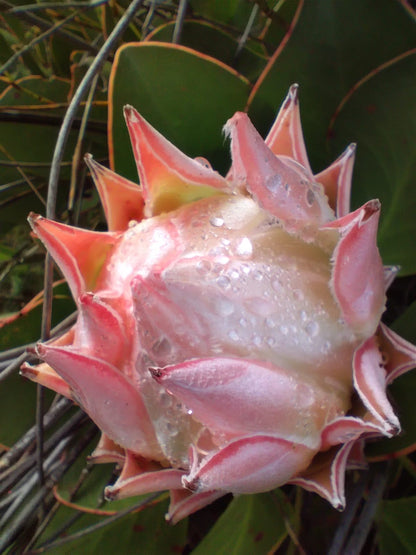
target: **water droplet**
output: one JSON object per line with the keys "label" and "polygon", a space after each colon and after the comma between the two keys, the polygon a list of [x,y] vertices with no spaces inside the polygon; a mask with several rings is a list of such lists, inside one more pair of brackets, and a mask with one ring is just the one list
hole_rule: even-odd
{"label": "water droplet", "polygon": [[163,392],[161,392],[159,398],[159,402],[161,406],[161,407],[166,408],[170,406],[171,404],[171,398],[167,393]]}
{"label": "water droplet", "polygon": [[233,341],[239,341],[239,339],[240,339],[238,334],[235,330],[231,330],[230,332],[229,330],[228,337]]}
{"label": "water droplet", "polygon": [[327,341],[322,345],[321,350],[323,354],[327,354],[330,350],[331,346],[331,343],[328,341]]}
{"label": "water droplet", "polygon": [[178,434],[178,430],[175,426],[175,425],[169,422],[167,422],[166,425],[166,429],[168,433],[170,436],[174,436]]}
{"label": "water droplet", "polygon": [[244,236],[239,242],[236,247],[236,254],[243,258],[250,258],[252,254],[253,250],[252,244],[249,238],[245,237]]}
{"label": "water droplet", "polygon": [[247,264],[241,264],[240,267],[242,271],[245,275],[248,275],[250,272],[250,266]]}
{"label": "water droplet", "polygon": [[272,280],[272,288],[276,291],[280,292],[282,288],[282,284],[280,280],[280,279],[276,278]]}
{"label": "water droplet", "polygon": [[272,337],[268,337],[266,340],[267,343],[269,347],[273,347],[276,343],[276,340]]}
{"label": "water droplet", "polygon": [[315,195],[312,189],[308,188],[306,195],[306,199],[307,205],[311,207],[313,204],[315,200]]}
{"label": "water droplet", "polygon": [[236,269],[232,269],[229,273],[229,277],[234,280],[239,278],[240,277],[240,273]]}
{"label": "water droplet", "polygon": [[300,314],[300,317],[303,322],[306,322],[308,320],[308,316],[306,312],[303,309]]}
{"label": "water droplet", "polygon": [[241,318],[239,321],[240,325],[245,328],[246,327],[248,326],[248,322],[245,318]]}
{"label": "water droplet", "polygon": [[282,182],[282,178],[280,174],[277,174],[270,177],[266,180],[265,185],[272,193],[277,191],[281,186]]}
{"label": "water droplet", "polygon": [[193,414],[193,410],[192,409],[188,409],[186,412],[186,414],[191,415]]}
{"label": "water droplet", "polygon": [[223,275],[220,275],[216,280],[217,285],[223,289],[228,289],[230,286],[230,280],[227,276]]}
{"label": "water droplet", "polygon": [[274,320],[270,317],[267,317],[265,320],[265,322],[266,326],[272,329],[273,328],[275,328],[276,324]]}
{"label": "water droplet", "polygon": [[163,338],[158,339],[152,346],[151,348],[153,356],[162,357],[166,357],[170,352],[172,348],[171,344],[166,337],[161,337]]}
{"label": "water droplet", "polygon": [[253,278],[257,281],[262,281],[264,276],[263,272],[260,270],[255,270],[253,273]]}
{"label": "water droplet", "polygon": [[215,227],[219,227],[223,226],[224,222],[223,218],[215,216],[210,219],[210,224]]}
{"label": "water droplet", "polygon": [[302,291],[298,289],[297,289],[293,291],[293,296],[296,300],[301,301],[303,301],[304,297],[304,295]]}
{"label": "water droplet", "polygon": [[281,325],[280,328],[280,332],[284,335],[288,335],[289,330],[287,326],[283,325]]}
{"label": "water droplet", "polygon": [[206,158],[198,156],[199,157],[195,157],[194,160],[206,168],[211,169],[212,169],[212,167],[210,163]]}
{"label": "water droplet", "polygon": [[216,259],[216,261],[214,265],[212,267],[211,271],[213,275],[218,275],[222,273],[223,269],[223,265],[219,262],[218,263],[218,259]]}
{"label": "water droplet", "polygon": [[316,337],[316,336],[319,332],[319,330],[320,328],[318,323],[314,321],[312,321],[308,323],[305,328],[306,333],[311,337]]}
{"label": "water droplet", "polygon": [[211,269],[211,263],[207,260],[201,260],[197,262],[196,266],[197,272],[201,274],[205,274],[209,272]]}
{"label": "water droplet", "polygon": [[234,311],[234,307],[233,303],[229,300],[225,298],[220,298],[219,300],[218,298],[216,305],[216,309],[217,313],[221,316],[227,316],[231,315]]}
{"label": "water droplet", "polygon": [[253,342],[255,346],[260,347],[262,344],[262,338],[260,336],[256,335],[253,338]]}

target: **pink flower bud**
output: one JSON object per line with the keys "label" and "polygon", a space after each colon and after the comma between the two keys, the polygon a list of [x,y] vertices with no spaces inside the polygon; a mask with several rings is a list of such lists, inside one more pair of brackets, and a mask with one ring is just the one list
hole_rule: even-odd
{"label": "pink flower bud", "polygon": [[92,458],[96,462],[114,461],[124,466],[117,482],[105,490],[109,499],[171,489],[170,519],[175,522],[226,493],[253,493],[266,491],[287,483],[296,483],[323,496],[340,509],[344,504],[344,472],[366,436],[392,436],[401,428],[386,395],[386,385],[416,364],[416,349],[380,323],[390,271],[383,268],[376,242],[380,203],[375,199],[349,214],[349,200],[354,150],[353,145],[327,169],[314,177],[309,165],[301,131],[296,86],[290,92],[265,142],[244,113],[237,113],[224,127],[231,140],[232,166],[226,179],[218,174],[203,159],[191,160],[156,131],[130,106],[124,110],[140,178],[140,188],[88,158],[87,163],[100,194],[109,227],[107,234],[73,228],[32,215],[29,222],[64,273],[78,306],[78,319],[73,329],[60,339],[37,346],[36,352],[43,363],[35,367],[24,365],[22,374],[75,400],[101,428],[103,436]]}

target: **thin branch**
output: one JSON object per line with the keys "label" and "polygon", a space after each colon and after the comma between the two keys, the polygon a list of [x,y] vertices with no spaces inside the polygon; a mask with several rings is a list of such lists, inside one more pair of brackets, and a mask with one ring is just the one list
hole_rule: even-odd
{"label": "thin branch", "polygon": [[[95,54],[98,52],[98,48],[92,44],[65,30],[58,28],[55,32],[76,48],[89,51]],[[48,30],[50,27],[50,22],[42,18],[27,11],[23,11],[18,13],[13,13],[14,16],[40,28]],[[0,0],[0,8],[13,9],[15,6],[6,0]]]}
{"label": "thin branch", "polygon": [[234,62],[236,62],[242,51],[247,41],[257,16],[259,12],[259,7],[256,3],[252,9],[249,19],[242,35],[238,42],[238,46],[234,55]]}
{"label": "thin branch", "polygon": [[[35,461],[36,453],[23,458],[6,472],[1,477],[1,481],[0,494],[1,494],[13,487],[24,474],[24,479],[28,479],[28,474],[26,471],[30,469]],[[84,412],[79,410],[74,414],[53,434],[49,438],[45,443],[45,452],[50,452],[54,446],[68,435],[74,432],[76,432],[83,423],[88,421],[88,418]],[[6,498],[5,504],[7,504],[7,500]]]}
{"label": "thin branch", "polygon": [[179,44],[181,37],[183,26],[187,8],[188,0],[180,0],[178,11],[173,32],[172,43]]}
{"label": "thin branch", "polygon": [[88,120],[99,76],[98,72],[94,77],[92,82],[83,114],[82,120],[72,161],[70,189],[68,203],[68,210],[71,214],[73,212],[77,179],[78,172],[81,162],[82,152],[82,147]]}
{"label": "thin branch", "polygon": [[[12,448],[3,455],[0,461],[0,471],[7,468],[16,461],[34,440],[36,436],[36,426],[33,426],[18,440]],[[43,424],[45,429],[49,429],[53,424],[73,406],[72,401],[62,397],[58,401],[45,415]]]}
{"label": "thin branch", "polygon": [[8,9],[6,13],[9,14],[15,14],[24,13],[29,11],[52,10],[65,10],[71,8],[95,8],[108,3],[108,0],[98,0],[94,2],[72,2],[74,3],[66,2],[51,2],[35,4],[28,4],[15,7]]}
{"label": "thin branch", "polygon": [[14,521],[12,525],[8,526],[4,533],[0,539],[0,553],[11,544],[19,534],[20,530],[25,527],[26,522],[31,518],[38,507],[42,502],[45,496],[60,479],[75,461],[91,440],[95,432],[95,426],[94,429],[82,436],[64,460],[61,460],[50,469],[50,473],[44,486],[38,490],[31,500],[27,503]]}
{"label": "thin branch", "polygon": [[143,0],[134,0],[130,5],[111,33],[99,52],[83,78],[68,108],[64,118],[62,124],[55,147],[49,181],[46,217],[53,219],[55,216],[55,212],[60,166],[63,157],[63,153],[76,112],[83,98],[87,93],[96,75],[100,70],[112,50],[134,16]]}
{"label": "thin branch", "polygon": [[33,550],[31,554],[39,554],[53,548],[58,547],[75,540],[81,538],[102,528],[122,518],[131,513],[136,512],[145,508],[161,496],[160,492],[148,496],[145,500],[124,511],[120,511],[117,515],[111,516],[100,522],[94,525],[92,525],[71,535],[65,537],[52,543],[45,543],[37,549]]}
{"label": "thin branch", "polygon": [[387,464],[382,463],[377,466],[367,500],[361,513],[354,529],[351,534],[345,548],[341,553],[343,555],[352,555],[362,553],[362,550],[372,527],[378,506],[383,496],[388,477]]}
{"label": "thin branch", "polygon": [[[134,0],[129,6],[123,16],[118,22],[85,74],[70,103],[62,123],[55,146],[49,179],[46,215],[49,219],[54,219],[56,206],[59,177],[61,164],[65,147],[76,113],[83,98],[87,93],[110,53],[135,15],[138,8],[143,0]],[[43,341],[49,339],[52,309],[52,298],[53,264],[52,259],[48,253],[45,259],[44,303],[42,319],[42,332],[41,337]],[[43,421],[43,399],[42,386],[38,386],[37,407],[36,411],[37,415],[38,439],[37,447],[38,451],[38,469],[41,487],[43,483],[43,473],[42,469],[43,435],[42,429]]]}
{"label": "thin branch", "polygon": [[35,38],[18,51],[13,54],[0,68],[0,75],[3,74],[19,60],[19,58],[29,51],[37,44],[47,39],[51,34],[55,33],[58,29],[74,19],[78,16],[78,12],[74,12],[61,21],[52,26],[46,31]]}
{"label": "thin branch", "polygon": [[[24,480],[24,482],[20,487],[20,494],[3,514],[0,520],[0,526],[3,526],[11,516],[15,513],[17,508],[21,505],[29,494],[31,490],[35,487],[37,480],[36,473]],[[45,460],[43,465],[43,469],[46,474],[49,470],[50,471],[52,465],[60,456],[69,443],[71,439],[70,437],[66,437],[57,445],[53,451]]]}
{"label": "thin branch", "polygon": [[351,526],[356,516],[366,488],[368,479],[368,472],[360,472],[360,476],[358,480],[351,489],[351,493],[347,497],[346,509],[344,511],[328,552],[328,555],[339,555],[346,540],[350,533]]}

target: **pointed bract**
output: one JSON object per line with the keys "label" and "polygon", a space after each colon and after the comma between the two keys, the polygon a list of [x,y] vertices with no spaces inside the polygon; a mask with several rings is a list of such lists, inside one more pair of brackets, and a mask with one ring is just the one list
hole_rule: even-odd
{"label": "pointed bract", "polygon": [[155,215],[173,210],[185,204],[223,192],[230,193],[231,189],[226,180],[214,171],[198,161],[188,157],[173,145],[158,132],[141,116],[130,106],[125,106],[125,115],[145,201],[145,212],[147,216]]}
{"label": "pointed bract", "polygon": [[130,221],[141,221],[143,217],[144,203],[142,192],[139,186],[124,178],[101,165],[94,160],[91,155],[86,155],[84,159],[87,164],[94,182],[99,194],[107,222],[109,231],[125,231],[128,227]]}
{"label": "pointed bract", "polygon": [[75,300],[77,300],[80,294],[94,289],[100,271],[117,240],[117,234],[94,232],[68,226],[42,217],[32,213],[29,217],[29,222],[36,234],[45,245],[51,255],[65,276]]}
{"label": "pointed bract", "polygon": [[[327,391],[321,390],[302,376],[297,377],[292,373],[271,364],[233,358],[210,358],[206,359],[193,359],[180,364],[159,369],[150,369],[154,378],[192,411],[193,416],[215,433],[230,437],[252,433],[272,433],[283,439],[303,444],[313,449],[319,447],[320,439],[320,431],[326,423],[337,415],[337,400],[334,395],[331,399]],[[294,421],[298,422],[295,428],[291,425]],[[340,400],[338,410],[342,410]]]}
{"label": "pointed bract", "polygon": [[350,210],[350,198],[352,177],[355,158],[356,144],[352,143],[347,148],[341,156],[337,159],[327,168],[315,176],[315,180],[323,185],[326,194],[331,208],[335,211],[338,218],[347,215]]}
{"label": "pointed bract", "polygon": [[296,474],[302,471],[309,463],[314,451],[302,445],[271,436],[263,435],[254,436],[233,441],[213,455],[206,458],[194,472],[182,478],[182,482],[185,487],[197,493],[205,491],[219,490],[235,493],[256,493],[270,490],[285,483]]}
{"label": "pointed bract", "polygon": [[380,431],[379,426],[374,425],[370,422],[366,422],[360,418],[348,416],[343,417],[339,417],[325,427],[322,432],[321,443],[321,449],[326,450],[332,446],[350,442],[359,438],[365,434],[370,434],[379,435]]}
{"label": "pointed bract", "polygon": [[317,456],[306,471],[290,481],[290,483],[300,486],[307,490],[318,494],[329,501],[336,509],[341,510],[345,509],[345,472],[349,456],[355,440],[344,444],[340,447],[331,449],[331,450]]}
{"label": "pointed bract", "polygon": [[181,479],[185,471],[174,469],[167,469],[149,462],[141,457],[138,457],[128,451],[122,472],[116,483],[106,488],[105,493],[106,498],[110,500],[121,499],[128,497],[159,491],[173,489],[177,489],[181,487]]}
{"label": "pointed bract", "polygon": [[269,147],[272,152],[277,155],[284,155],[293,159],[301,164],[305,168],[311,180],[313,177],[305,146],[300,116],[298,96],[298,85],[294,84],[290,88],[287,96],[282,105],[274,123],[271,128],[265,140],[265,144]]}
{"label": "pointed bract", "polygon": [[36,350],[39,357],[52,366],[57,372],[71,387],[73,397],[82,407],[109,438],[128,449],[156,459],[161,455],[146,409],[139,393],[131,383],[114,367],[103,360],[77,352],[69,347],[56,347],[46,344],[39,344]]}
{"label": "pointed bract", "polygon": [[368,337],[375,332],[385,305],[384,271],[376,242],[380,205],[379,201],[370,201],[354,212],[322,227],[329,229],[338,229],[341,237],[334,251],[332,283],[334,294],[340,306],[344,320],[358,333]]}
{"label": "pointed bract", "polygon": [[388,436],[396,434],[400,431],[400,425],[397,417],[394,413],[386,394],[386,373],[382,356],[376,336],[373,336],[366,340],[355,352],[353,362],[353,375],[355,388],[359,394],[365,406],[380,424],[380,431]]}
{"label": "pointed bract", "polygon": [[224,491],[212,491],[197,493],[193,493],[187,490],[179,489],[170,491],[171,502],[165,518],[171,524],[176,524],[181,520],[194,513],[200,509],[212,503],[224,495]]}
{"label": "pointed bract", "polygon": [[288,159],[276,156],[265,143],[245,113],[237,112],[227,123],[224,130],[231,137],[232,165],[231,175],[240,188],[246,188],[254,197],[262,208],[283,221],[289,229],[301,229],[310,225],[319,225],[332,219],[333,213],[328,204],[321,185],[314,182],[302,166]]}
{"label": "pointed bract", "polygon": [[120,465],[124,464],[125,458],[125,450],[116,443],[109,438],[106,434],[102,433],[99,442],[93,452],[88,458],[89,461],[98,464],[112,463],[116,463]]}
{"label": "pointed bract", "polygon": [[377,334],[382,355],[384,366],[386,373],[386,382],[389,384],[398,377],[410,370],[416,367],[416,347],[394,332],[385,325],[381,323]]}
{"label": "pointed bract", "polygon": [[66,381],[59,376],[48,364],[44,363],[36,365],[32,365],[26,362],[21,367],[20,374],[24,377],[29,379],[34,382],[70,399],[73,400],[72,390]]}
{"label": "pointed bract", "polygon": [[79,316],[74,341],[74,345],[86,353],[99,353],[100,358],[110,362],[118,367],[122,367],[123,363],[128,361],[126,356],[129,346],[129,332],[123,324],[120,314],[113,309],[96,295],[92,293],[83,293],[79,299]]}

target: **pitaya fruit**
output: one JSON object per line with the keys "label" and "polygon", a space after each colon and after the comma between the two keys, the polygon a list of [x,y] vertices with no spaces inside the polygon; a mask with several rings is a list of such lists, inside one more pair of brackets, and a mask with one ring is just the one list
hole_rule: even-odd
{"label": "pitaya fruit", "polygon": [[115,461],[123,467],[116,484],[106,487],[106,497],[114,499],[167,489],[172,492],[168,518],[174,523],[228,492],[237,494],[263,492],[287,483],[298,484],[327,498],[337,509],[345,506],[344,475],[346,467],[363,462],[362,443],[366,437],[395,435],[401,428],[386,394],[386,385],[416,364],[416,349],[379,322],[385,306],[385,290],[394,277],[395,268],[383,268],[376,242],[380,203],[374,199],[350,214],[349,201],[354,145],[318,176],[311,172],[302,135],[296,85],[292,87],[265,142],[244,113],[236,113],[224,127],[231,139],[232,167],[224,179],[203,159],[190,159],[156,131],[132,107],[126,107],[125,114],[140,179],[140,187],[85,157],[103,204],[109,231],[101,233],[74,228],[31,214],[29,222],[66,277],[78,307],[78,323],[59,339],[36,345],[37,356],[44,362],[36,366],[23,365],[22,374],[76,401],[102,430],[102,438],[91,458],[97,462]]}

